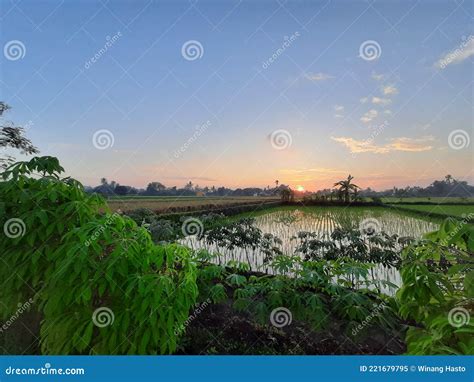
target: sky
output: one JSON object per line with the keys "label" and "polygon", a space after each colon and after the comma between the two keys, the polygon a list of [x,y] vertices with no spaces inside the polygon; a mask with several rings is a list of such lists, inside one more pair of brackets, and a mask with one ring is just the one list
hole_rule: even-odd
{"label": "sky", "polygon": [[25,127],[26,134],[41,151],[41,155],[57,156],[68,174],[88,185],[96,185],[102,177],[138,188],[154,180],[169,186],[181,186],[190,180],[199,186],[256,187],[273,186],[275,181],[312,190],[327,188],[350,173],[357,185],[378,190],[409,185],[426,185],[449,174],[473,184],[473,62],[474,52],[473,3],[467,0],[367,1],[184,1],[0,0],[0,44],[4,51],[0,58],[0,98],[13,108],[3,117]]}

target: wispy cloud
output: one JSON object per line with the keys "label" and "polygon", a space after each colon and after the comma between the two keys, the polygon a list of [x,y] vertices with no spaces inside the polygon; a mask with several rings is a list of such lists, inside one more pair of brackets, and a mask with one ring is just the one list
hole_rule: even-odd
{"label": "wispy cloud", "polygon": [[431,143],[434,141],[434,137],[429,136],[418,138],[410,138],[406,137],[392,138],[388,144],[378,145],[373,142],[373,140],[357,140],[350,137],[331,137],[331,139],[346,146],[350,151],[352,153],[367,153],[386,154],[394,151],[415,152],[430,151],[433,147]]}
{"label": "wispy cloud", "polygon": [[343,111],[344,111],[344,106],[340,105],[335,105],[334,108],[334,110],[338,112]]}
{"label": "wispy cloud", "polygon": [[382,89],[384,95],[393,95],[398,94],[398,89],[393,85],[386,85],[388,86],[384,86]]}
{"label": "wispy cloud", "polygon": [[363,115],[360,119],[361,121],[365,123],[369,123],[374,119],[376,118],[378,114],[377,110],[373,109],[371,109]]}
{"label": "wispy cloud", "polygon": [[372,103],[375,104],[385,106],[389,105],[391,102],[391,100],[387,98],[375,97],[372,98]]}
{"label": "wispy cloud", "polygon": [[306,78],[311,81],[323,81],[329,79],[334,78],[334,77],[326,73],[319,72],[321,73],[309,73],[305,75]]}
{"label": "wispy cloud", "polygon": [[366,102],[370,99],[367,97],[362,97],[361,99],[360,97],[360,102],[363,104],[368,103]]}
{"label": "wispy cloud", "polygon": [[474,54],[474,36],[471,35],[456,48],[451,51],[447,53],[442,57],[435,63],[435,67],[442,69],[446,68],[449,64],[457,64],[462,62]]}

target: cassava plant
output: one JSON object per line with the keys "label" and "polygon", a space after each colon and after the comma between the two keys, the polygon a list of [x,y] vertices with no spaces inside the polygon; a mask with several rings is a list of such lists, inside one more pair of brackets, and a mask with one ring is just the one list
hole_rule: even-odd
{"label": "cassava plant", "polygon": [[420,355],[433,354],[474,354],[474,279],[474,227],[466,222],[448,219],[443,223],[438,231],[426,235],[425,239],[408,247],[404,252],[402,256],[403,261],[401,271],[403,285],[397,294],[400,306],[400,312],[402,316],[410,320],[411,324],[406,337],[408,353]]}
{"label": "cassava plant", "polygon": [[190,258],[188,249],[178,245],[156,246],[145,228],[140,227],[131,219],[117,213],[111,214],[102,198],[96,195],[87,195],[79,182],[70,178],[61,178],[62,168],[55,157],[37,157],[27,162],[19,162],[4,170],[0,184],[0,220],[5,234],[0,236],[0,252],[1,260],[0,317],[9,317],[16,311],[17,305],[32,298],[34,307],[41,316],[40,340],[42,354],[153,354],[174,352],[177,342],[176,329],[184,323],[197,297],[196,268]]}

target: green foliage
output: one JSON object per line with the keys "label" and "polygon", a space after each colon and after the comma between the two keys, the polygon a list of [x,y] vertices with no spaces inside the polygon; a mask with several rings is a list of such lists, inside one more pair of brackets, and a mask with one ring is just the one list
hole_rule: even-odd
{"label": "green foliage", "polygon": [[407,334],[408,353],[413,354],[474,354],[474,325],[472,317],[474,305],[472,283],[474,275],[474,227],[463,222],[447,219],[442,225],[438,231],[426,235],[426,239],[407,248],[403,254],[403,262],[401,270],[403,285],[397,294],[400,305],[400,312],[403,317],[415,321],[417,325],[412,325]]}
{"label": "green foliage", "polygon": [[225,266],[201,263],[199,267],[198,283],[202,300],[209,297],[215,303],[226,301],[232,295],[234,309],[252,314],[262,324],[269,324],[269,317],[274,309],[284,307],[290,310],[294,319],[306,322],[316,329],[324,328],[328,324],[329,312],[335,313],[341,319],[347,321],[347,328],[352,327],[362,322],[375,311],[374,318],[366,326],[377,325],[387,328],[395,328],[398,321],[392,299],[365,289],[355,289],[353,283],[347,281],[356,274],[362,281],[356,287],[369,285],[367,270],[369,266],[347,258],[330,261],[321,260],[315,261],[305,261],[296,255],[291,257],[281,255],[276,257],[270,265],[278,273],[274,275],[259,275],[250,273],[248,265],[232,261]]}
{"label": "green foliage", "polygon": [[[69,178],[59,178],[63,170],[56,158],[42,157],[14,164],[3,173],[4,181],[0,183],[1,200],[0,221],[3,226],[11,218],[21,219],[25,226],[24,234],[12,239],[2,234],[0,241],[2,264],[0,274],[3,284],[0,293],[2,304],[1,318],[9,317],[16,311],[17,304],[32,297],[35,301],[34,306],[41,314],[41,349],[44,354],[142,354],[171,353],[176,347],[177,338],[174,330],[184,323],[197,297],[196,268],[190,258],[188,249],[178,245],[155,246],[147,230],[140,227],[131,219],[108,211],[102,198],[95,195],[87,195],[79,182]],[[113,320],[109,325],[101,327],[92,319],[97,309],[105,307],[111,311]]]}
{"label": "green foliage", "polygon": [[396,235],[389,235],[383,231],[374,233],[367,235],[357,229],[348,228],[344,229],[340,228],[336,228],[331,234],[329,240],[321,239],[317,233],[300,231],[292,240],[297,240],[297,244],[296,253],[303,255],[306,260],[324,258],[322,259],[333,260],[346,257],[360,262],[376,264],[381,264],[385,266],[398,266],[399,260],[400,247],[406,246],[407,238],[401,238]]}

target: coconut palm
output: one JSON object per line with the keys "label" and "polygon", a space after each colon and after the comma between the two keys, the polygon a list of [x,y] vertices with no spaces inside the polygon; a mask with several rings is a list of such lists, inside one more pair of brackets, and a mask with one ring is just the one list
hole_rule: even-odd
{"label": "coconut palm", "polygon": [[334,184],[334,187],[338,187],[338,191],[344,198],[344,200],[347,204],[350,200],[350,196],[351,192],[355,194],[360,187],[350,182],[355,178],[353,177],[349,174],[349,175],[346,180],[342,180]]}

